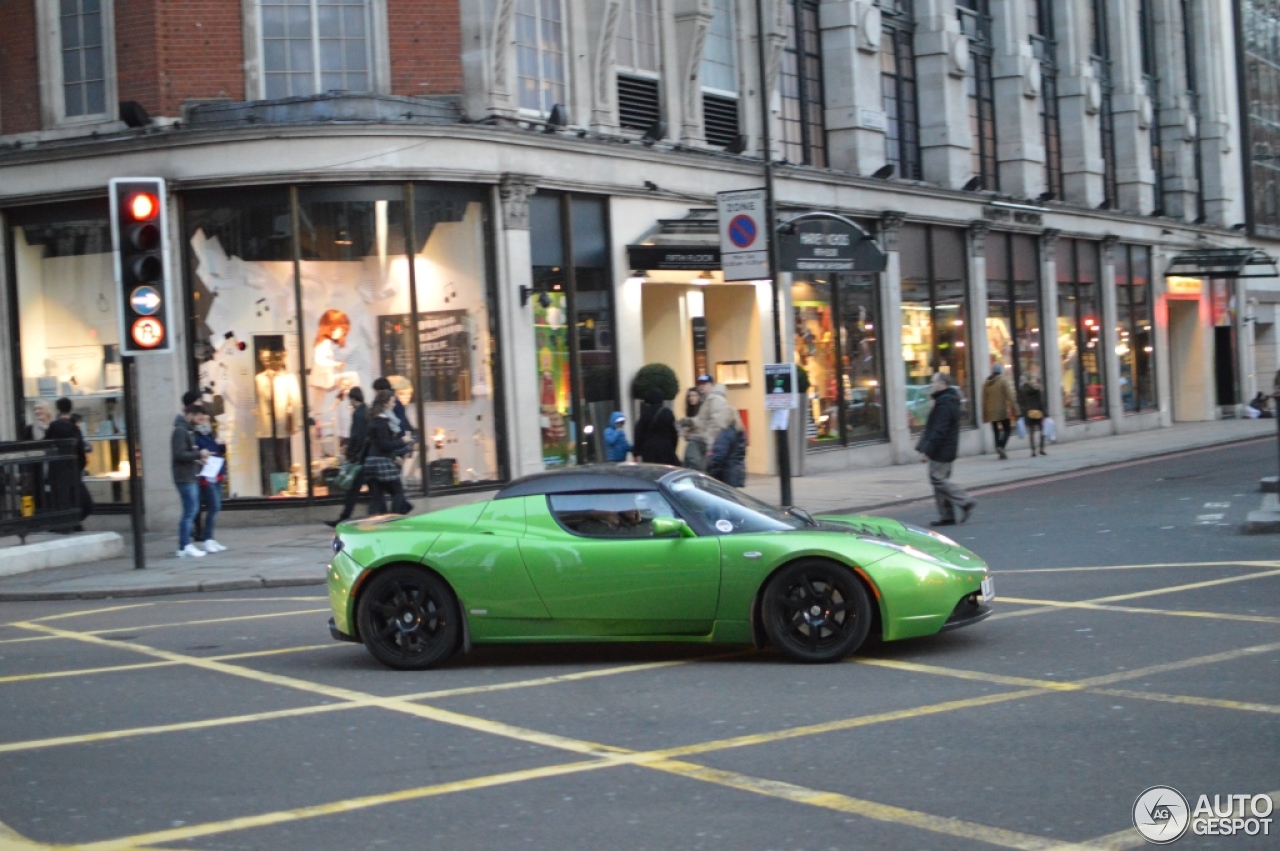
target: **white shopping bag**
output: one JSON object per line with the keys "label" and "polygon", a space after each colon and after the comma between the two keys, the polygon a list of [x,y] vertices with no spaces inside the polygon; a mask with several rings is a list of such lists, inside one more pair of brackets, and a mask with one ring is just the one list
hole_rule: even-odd
{"label": "white shopping bag", "polygon": [[1016,424],[1016,433],[1019,438],[1024,439],[1027,437],[1027,432],[1025,418],[1023,417],[1018,417]]}
{"label": "white shopping bag", "polygon": [[1057,436],[1056,429],[1056,425],[1054,421],[1051,417],[1045,417],[1043,421],[1043,432],[1044,438],[1051,442],[1056,442]]}

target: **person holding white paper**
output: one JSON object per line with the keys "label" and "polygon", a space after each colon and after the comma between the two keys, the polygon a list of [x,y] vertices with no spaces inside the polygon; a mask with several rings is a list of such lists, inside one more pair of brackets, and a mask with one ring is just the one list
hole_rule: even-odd
{"label": "person holding white paper", "polygon": [[203,408],[195,416],[194,430],[196,446],[208,452],[204,459],[198,478],[200,499],[200,508],[195,519],[194,540],[208,553],[218,553],[227,549],[214,538],[216,516],[220,512],[222,491],[225,474],[226,445],[218,440],[214,434],[210,416]]}

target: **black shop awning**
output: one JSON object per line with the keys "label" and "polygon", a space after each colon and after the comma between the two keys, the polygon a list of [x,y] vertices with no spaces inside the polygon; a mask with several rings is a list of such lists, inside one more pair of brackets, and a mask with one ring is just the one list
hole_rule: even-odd
{"label": "black shop awning", "polygon": [[1230,248],[1215,247],[1181,252],[1174,256],[1166,272],[1166,276],[1203,277],[1228,279],[1245,278],[1263,278],[1280,277],[1276,259],[1260,249],[1247,247]]}

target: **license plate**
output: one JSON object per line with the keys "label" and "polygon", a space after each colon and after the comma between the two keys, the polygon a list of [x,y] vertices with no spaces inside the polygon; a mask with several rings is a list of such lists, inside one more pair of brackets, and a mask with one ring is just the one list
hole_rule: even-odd
{"label": "license plate", "polygon": [[989,602],[994,599],[995,595],[994,590],[994,583],[993,578],[989,577],[982,581],[981,588],[984,602]]}

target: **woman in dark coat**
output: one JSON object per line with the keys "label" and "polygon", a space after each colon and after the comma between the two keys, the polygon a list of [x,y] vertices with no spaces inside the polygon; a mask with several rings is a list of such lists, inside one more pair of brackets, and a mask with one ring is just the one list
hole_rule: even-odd
{"label": "woman in dark coat", "polygon": [[634,453],[638,459],[648,463],[665,464],[679,466],[680,462],[676,452],[678,438],[673,411],[665,406],[661,391],[653,388],[646,392],[645,403],[635,429]]}

